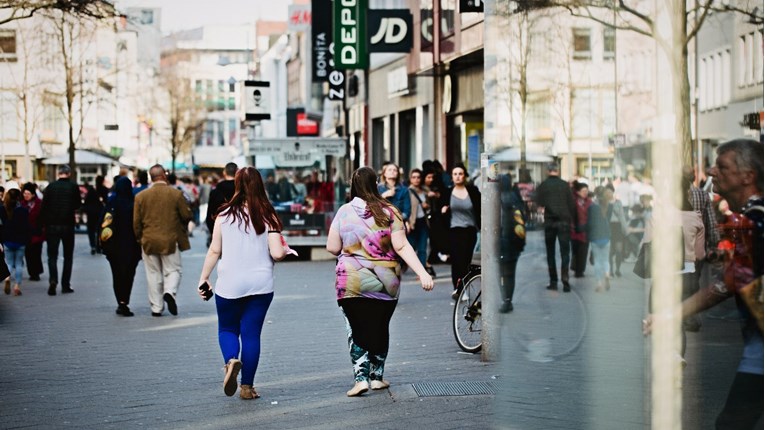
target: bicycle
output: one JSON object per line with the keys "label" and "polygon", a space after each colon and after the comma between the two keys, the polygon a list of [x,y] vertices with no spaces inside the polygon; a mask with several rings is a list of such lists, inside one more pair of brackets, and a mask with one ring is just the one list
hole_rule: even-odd
{"label": "bicycle", "polygon": [[454,306],[453,317],[453,329],[456,341],[461,349],[466,352],[472,353],[476,353],[480,351],[482,346],[481,339],[482,320],[481,315],[481,265],[471,265],[467,274],[458,281],[458,295]]}

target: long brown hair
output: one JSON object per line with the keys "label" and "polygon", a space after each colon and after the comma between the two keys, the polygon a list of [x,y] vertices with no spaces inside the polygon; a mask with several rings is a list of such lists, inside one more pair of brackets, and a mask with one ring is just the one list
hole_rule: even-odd
{"label": "long brown hair", "polygon": [[365,201],[374,218],[377,225],[383,227],[389,225],[391,219],[383,208],[386,207],[392,210],[395,215],[398,219],[402,220],[401,215],[395,207],[386,200],[382,198],[378,191],[376,182],[377,178],[375,171],[368,167],[361,167],[353,172],[351,179],[351,199],[358,197]]}
{"label": "long brown hair", "polygon": [[5,192],[3,198],[3,205],[5,209],[7,215],[7,219],[9,220],[13,219],[13,211],[17,206],[20,200],[21,196],[21,192],[16,188],[12,188]]}
{"label": "long brown hair", "polygon": [[244,222],[244,229],[247,233],[249,224],[254,227],[257,234],[265,233],[267,227],[271,230],[281,231],[283,226],[274,209],[266,195],[264,183],[258,170],[253,167],[246,167],[237,171],[235,178],[235,192],[231,200],[223,205],[218,212],[220,214],[227,210],[233,218],[232,223],[236,222],[241,226]]}

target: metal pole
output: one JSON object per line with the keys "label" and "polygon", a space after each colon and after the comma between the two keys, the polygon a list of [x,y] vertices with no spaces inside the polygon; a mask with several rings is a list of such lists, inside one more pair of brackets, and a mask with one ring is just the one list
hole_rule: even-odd
{"label": "metal pole", "polygon": [[[694,38],[694,101],[694,131],[697,150],[697,167],[696,178],[700,181],[702,176],[704,164],[703,163],[703,150],[702,143],[699,132],[699,54],[698,33]],[[697,26],[698,20],[698,0],[694,0],[694,19]],[[703,186],[700,182],[698,185]]]}
{"label": "metal pole", "polygon": [[497,45],[500,32],[499,18],[496,12],[497,0],[485,1],[484,38],[484,98],[485,102],[484,117],[485,152],[481,158],[482,189],[481,194],[481,254],[482,276],[481,288],[482,312],[482,361],[496,361],[500,354],[500,321],[498,311],[501,281],[499,260],[500,256],[499,238],[500,214],[500,191],[499,182],[489,182],[487,169],[489,159],[499,146],[501,136],[497,128],[499,91],[497,84],[497,71],[498,55],[502,54]]}

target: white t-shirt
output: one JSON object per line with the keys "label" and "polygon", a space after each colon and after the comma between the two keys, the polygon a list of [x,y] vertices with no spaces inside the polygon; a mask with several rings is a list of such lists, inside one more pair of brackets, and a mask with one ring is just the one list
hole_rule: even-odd
{"label": "white t-shirt", "polygon": [[226,211],[218,217],[221,221],[219,225],[222,239],[222,250],[221,259],[217,266],[217,272],[218,276],[215,291],[217,295],[227,299],[232,299],[261,294],[267,294],[273,292],[273,267],[274,263],[268,248],[268,229],[258,236],[253,226],[249,225],[246,233],[243,222],[240,226]]}

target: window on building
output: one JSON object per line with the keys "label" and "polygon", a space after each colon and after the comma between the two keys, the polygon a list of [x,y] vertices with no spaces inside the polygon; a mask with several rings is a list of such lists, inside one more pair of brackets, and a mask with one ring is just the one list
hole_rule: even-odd
{"label": "window on building", "polygon": [[740,87],[751,85],[762,80],[761,64],[762,52],[757,45],[762,45],[755,40],[755,34],[759,34],[758,31],[739,36],[739,65],[738,82]]}
{"label": "window on building", "polygon": [[226,84],[224,80],[218,80],[218,92],[221,93],[225,92],[226,90]]}
{"label": "window on building", "polygon": [[6,62],[13,62],[17,61],[16,40],[16,34],[15,30],[0,30],[0,60]]}
{"label": "window on building", "polygon": [[528,104],[526,116],[526,134],[532,139],[551,139],[551,127],[550,106],[549,99],[544,98],[538,100],[530,101]]}
{"label": "window on building", "polygon": [[616,41],[615,36],[615,29],[607,27],[603,29],[603,60],[613,60],[615,56]]}
{"label": "window on building", "polygon": [[613,91],[604,91],[601,93],[602,97],[602,112],[601,135],[606,136],[618,132],[616,128],[616,102]]}
{"label": "window on building", "polygon": [[761,29],[757,32],[755,32],[756,39],[755,44],[756,44],[755,51],[756,55],[755,78],[755,83],[763,83],[764,64],[765,60],[763,57],[765,47],[763,44],[763,30]]}
{"label": "window on building", "polygon": [[16,109],[18,104],[18,100],[15,94],[9,91],[0,92],[0,141],[7,140],[16,140],[18,137],[18,115]]}
{"label": "window on building", "polygon": [[707,109],[707,105],[708,97],[706,93],[706,89],[708,85],[706,59],[702,59],[699,63],[699,81],[697,85],[698,97],[698,103],[699,109],[703,111]]}
{"label": "window on building", "polygon": [[731,75],[732,71],[731,58],[731,52],[730,48],[725,48],[705,55],[700,59],[699,66],[699,82],[698,87],[699,95],[699,109],[703,111],[719,108],[727,105],[731,99]]}
{"label": "window on building", "polygon": [[238,132],[237,125],[238,121],[234,118],[230,118],[228,121],[228,132],[229,136],[228,141],[228,145],[233,146],[237,146],[238,144],[237,140]]}
{"label": "window on building", "polygon": [[722,87],[721,91],[722,95],[721,101],[722,105],[726,105],[730,102],[731,98],[731,67],[730,50],[726,49],[720,52],[722,73],[720,77],[720,82]]}
{"label": "window on building", "polygon": [[598,124],[597,106],[601,103],[597,98],[597,93],[590,89],[577,89],[574,91],[573,100],[571,104],[571,109],[573,109],[573,115],[572,134],[574,138],[585,138],[594,136],[599,133]]}
{"label": "window on building", "polygon": [[552,57],[550,42],[550,39],[547,32],[533,32],[530,34],[531,56],[530,60],[541,65],[550,65]]}
{"label": "window on building", "polygon": [[745,86],[747,81],[747,61],[746,54],[747,50],[746,43],[746,35],[741,35],[738,40],[738,49],[739,53],[738,58],[739,58],[738,65],[738,83],[739,87]]}
{"label": "window on building", "polygon": [[202,80],[195,80],[195,92],[199,94],[200,93],[203,91],[203,84]]}
{"label": "window on building", "polygon": [[234,97],[229,97],[228,100],[228,104],[227,108],[230,110],[234,110],[236,107],[236,102]]}
{"label": "window on building", "polygon": [[722,77],[722,59],[719,53],[712,56],[713,60],[714,74],[715,77],[714,82],[714,88],[713,103],[716,108],[722,105],[722,88],[723,86],[720,78]]}
{"label": "window on building", "polygon": [[573,57],[576,60],[589,60],[592,58],[591,45],[591,29],[587,28],[573,28],[573,46],[574,50]]}

